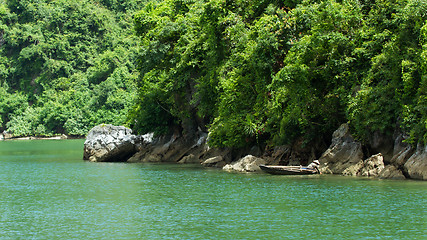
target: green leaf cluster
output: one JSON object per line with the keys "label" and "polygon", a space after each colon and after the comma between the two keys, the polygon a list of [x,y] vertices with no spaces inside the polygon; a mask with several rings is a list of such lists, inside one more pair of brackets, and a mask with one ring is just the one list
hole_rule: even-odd
{"label": "green leaf cluster", "polygon": [[137,93],[136,80],[139,74],[135,65],[138,49],[138,39],[134,33],[132,13],[142,8],[145,1],[137,0],[130,1],[114,0],[77,0],[73,1],[59,0],[0,0],[0,112],[1,118],[0,131],[6,130],[18,136],[26,136],[31,135],[48,136],[57,134],[84,135],[94,126],[101,123],[110,123],[120,125],[126,124],[128,110],[133,106]]}
{"label": "green leaf cluster", "polygon": [[153,1],[135,15],[135,30],[140,39],[140,50],[137,62],[140,72],[137,103],[130,115],[130,124],[141,133],[155,130],[158,134],[178,129],[188,133],[198,128],[209,130],[209,145],[220,147],[244,147],[255,143],[280,144],[302,141],[307,144],[330,138],[331,134],[341,123],[349,122],[354,135],[365,142],[376,132],[392,135],[397,128],[406,133],[411,143],[427,142],[427,107],[426,103],[427,53],[427,2],[423,0],[378,0],[374,1],[356,0],[245,1],[213,0],[166,0],[161,2]]}

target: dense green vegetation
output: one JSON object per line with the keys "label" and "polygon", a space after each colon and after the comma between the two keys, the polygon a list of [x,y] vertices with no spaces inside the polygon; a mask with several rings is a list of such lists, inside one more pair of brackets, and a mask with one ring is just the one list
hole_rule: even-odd
{"label": "dense green vegetation", "polygon": [[142,132],[155,130],[159,133],[166,132],[170,126],[181,126],[184,132],[207,126],[210,133],[210,144],[214,146],[242,147],[259,142],[274,144],[292,143],[297,140],[306,143],[330,138],[331,134],[341,123],[349,122],[354,133],[360,140],[365,141],[376,131],[391,136],[397,128],[409,134],[409,142],[427,142],[427,1],[423,0],[290,0],[286,1],[268,0],[259,1],[199,0],[167,0],[148,4],[135,17],[137,34],[142,37],[141,44],[142,48],[138,60],[140,72],[138,105],[131,113],[134,128]]}
{"label": "dense green vegetation", "polygon": [[213,146],[242,147],[260,143],[275,145],[298,141],[307,144],[330,139],[331,134],[341,123],[349,122],[354,135],[362,141],[367,141],[376,132],[391,136],[398,129],[408,135],[408,141],[414,144],[427,141],[427,0],[263,0],[259,1],[225,0],[131,0],[38,0],[0,0],[0,131],[6,130],[18,135],[50,135],[60,133],[83,135],[93,126],[100,123],[127,124],[139,133],[154,132],[160,134],[180,130],[185,134],[194,132],[199,128],[210,132],[209,144]]}
{"label": "dense green vegetation", "polygon": [[84,135],[95,125],[100,123],[125,124],[128,110],[133,104],[136,93],[136,81],[139,74],[135,66],[138,40],[134,33],[132,13],[141,8],[144,1],[106,0],[93,1],[89,0],[0,0],[0,132],[6,130],[17,136],[36,135],[46,136],[63,133],[70,135]]}

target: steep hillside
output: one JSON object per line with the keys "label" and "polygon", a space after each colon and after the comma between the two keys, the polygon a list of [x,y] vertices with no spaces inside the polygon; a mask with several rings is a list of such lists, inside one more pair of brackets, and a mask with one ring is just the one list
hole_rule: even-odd
{"label": "steep hillside", "polygon": [[94,125],[105,122],[120,125],[125,123],[128,110],[133,104],[136,93],[136,81],[139,75],[135,65],[135,59],[137,55],[137,38],[134,34],[132,14],[143,6],[144,1],[138,0],[127,1],[87,0],[44,0],[40,1],[28,0],[0,0],[0,132],[5,130],[16,136],[25,136],[29,135],[44,136],[59,134],[85,135]]}

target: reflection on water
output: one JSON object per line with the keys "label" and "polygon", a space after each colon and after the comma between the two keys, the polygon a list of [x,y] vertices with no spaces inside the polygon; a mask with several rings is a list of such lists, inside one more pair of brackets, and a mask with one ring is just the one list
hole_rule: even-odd
{"label": "reflection on water", "polygon": [[263,174],[238,174],[203,168],[196,165],[101,163],[91,163],[82,161],[83,140],[49,141],[15,141],[0,142],[0,239],[206,239],[423,239],[427,239],[426,199],[427,183],[418,181],[394,181],[334,176],[275,176]]}

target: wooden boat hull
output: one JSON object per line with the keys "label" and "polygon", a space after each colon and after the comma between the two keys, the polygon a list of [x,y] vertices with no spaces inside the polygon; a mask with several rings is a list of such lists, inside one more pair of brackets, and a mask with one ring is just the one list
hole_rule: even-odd
{"label": "wooden boat hull", "polygon": [[310,175],[317,174],[319,173],[315,170],[300,167],[290,166],[270,166],[260,165],[261,170],[262,170],[267,173],[277,175]]}

